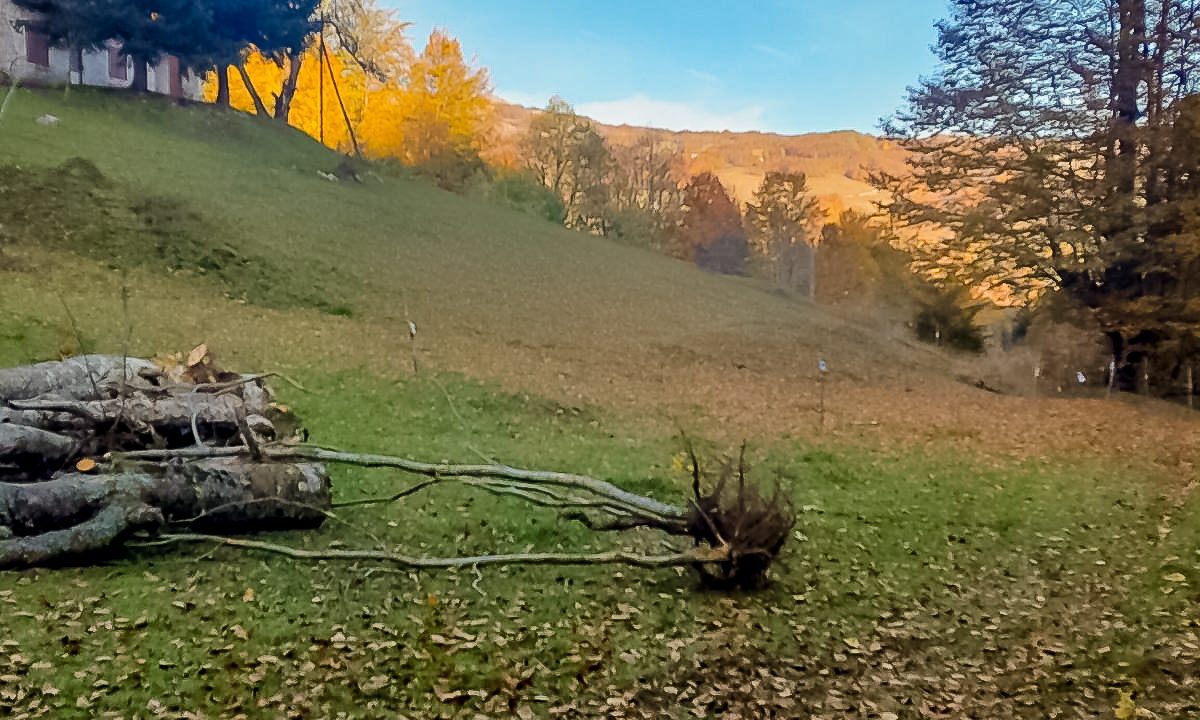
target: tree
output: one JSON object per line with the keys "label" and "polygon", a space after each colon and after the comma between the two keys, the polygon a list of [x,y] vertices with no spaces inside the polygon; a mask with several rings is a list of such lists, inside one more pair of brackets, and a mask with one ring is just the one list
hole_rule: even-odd
{"label": "tree", "polygon": [[119,43],[123,54],[133,59],[134,71],[131,89],[141,91],[148,90],[148,64],[156,63],[163,55],[172,54],[185,58],[208,52],[213,44],[211,9],[207,3],[188,0],[15,0],[18,6],[39,13],[38,24],[53,44],[79,49],[99,48],[111,41]]}
{"label": "tree", "polygon": [[1193,95],[1179,101],[1172,109],[1172,121],[1160,140],[1162,178],[1157,189],[1162,199],[1147,209],[1145,235],[1154,241],[1144,243],[1137,258],[1137,280],[1112,289],[1109,315],[1132,349],[1127,359],[1132,366],[1153,355],[1155,368],[1176,380],[1200,353],[1200,96]]}
{"label": "tree", "polygon": [[714,174],[706,172],[691,178],[683,191],[683,214],[673,247],[673,254],[677,257],[694,262],[702,268],[727,274],[739,274],[743,272],[748,248],[747,237],[737,205],[727,193],[720,181]]}
{"label": "tree", "polygon": [[681,165],[680,148],[676,141],[659,139],[653,133],[647,132],[639,137],[630,145],[613,147],[613,174],[611,199],[614,211],[614,222],[620,234],[628,236],[639,232],[647,236],[642,241],[656,246],[678,223],[681,198],[676,168]]}
{"label": "tree", "polygon": [[380,84],[398,81],[408,69],[413,60],[413,52],[405,33],[412,23],[398,20],[394,10],[380,8],[376,0],[324,0],[320,9],[323,31],[328,30],[339,49],[354,59],[364,71]]}
{"label": "tree", "polygon": [[565,223],[568,227],[585,228],[604,234],[610,225],[607,217],[610,200],[610,186],[613,158],[607,144],[589,120],[577,115],[572,107],[559,97],[552,97],[544,110],[532,120],[521,147],[527,168],[543,185],[562,198],[566,210]]}
{"label": "tree", "polygon": [[811,300],[816,300],[816,258],[820,237],[822,211],[817,201],[809,195],[806,177],[803,173],[773,172],[766,174],[754,196],[754,202],[746,204],[746,223],[750,230],[751,248],[767,265],[774,281],[781,288],[793,289],[803,287]]}
{"label": "tree", "polygon": [[490,125],[492,106],[490,82],[486,69],[471,66],[464,58],[459,41],[442,30],[435,29],[430,35],[423,51],[412,63],[407,73],[405,92],[401,96],[403,132],[401,156],[406,163],[417,166],[449,166],[478,165],[478,147],[480,139]]}
{"label": "tree", "polygon": [[236,67],[254,104],[257,114],[263,117],[270,117],[287,124],[298,83],[305,52],[320,30],[320,23],[315,15],[321,0],[255,0],[243,5],[245,14],[239,26],[253,30],[250,43],[260,54],[271,59],[285,71],[284,79],[274,98],[273,107],[270,112],[245,68],[245,60],[249,53],[245,51]]}
{"label": "tree", "polygon": [[845,303],[871,308],[877,314],[882,312],[906,319],[911,310],[912,284],[918,279],[911,269],[912,255],[894,247],[895,240],[875,218],[863,213],[848,210],[840,213],[835,221],[825,224],[821,232],[821,261],[817,269],[818,300],[832,304]]}
{"label": "tree", "polygon": [[[218,70],[205,86],[205,99],[247,111],[270,115],[265,103],[255,101],[253,88],[284,87],[292,67],[299,67],[287,113],[289,123],[329,146],[352,153],[358,143],[366,153],[379,157],[401,155],[402,93],[413,51],[403,31],[409,24],[396,20],[390,11],[379,10],[371,0],[339,0],[323,3],[320,13],[333,13],[322,17],[322,29],[315,42],[307,40],[308,47],[299,63],[287,66],[257,51],[249,33],[230,37],[241,37],[234,55],[250,84],[238,83],[230,90],[228,66]],[[221,0],[241,7],[237,0]]]}
{"label": "tree", "polygon": [[881,178],[881,184],[894,194],[888,208],[900,222],[942,229],[918,254],[927,271],[953,274],[995,290],[1006,288],[1013,302],[1025,302],[1045,292],[1061,293],[1089,310],[1111,342],[1114,355],[1124,359],[1134,337],[1148,353],[1158,341],[1130,325],[1124,296],[1137,294],[1145,305],[1163,306],[1140,288],[1150,257],[1176,265],[1170,245],[1151,223],[1155,206],[1169,200],[1171,164],[1168,158],[1173,108],[1200,83],[1200,46],[1195,41],[1196,2],[1176,0],[954,0],[951,17],[938,25],[939,72],[911,90],[907,106],[888,127],[914,152],[909,179]]}

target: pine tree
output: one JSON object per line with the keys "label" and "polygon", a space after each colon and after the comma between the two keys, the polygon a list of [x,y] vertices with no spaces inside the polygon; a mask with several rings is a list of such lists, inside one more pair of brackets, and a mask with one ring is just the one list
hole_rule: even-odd
{"label": "pine tree", "polygon": [[746,204],[746,223],[749,228],[752,247],[758,257],[765,262],[775,283],[781,288],[792,289],[803,287],[811,300],[816,299],[816,258],[822,223],[822,212],[817,200],[809,195],[806,176],[802,173],[773,172],[767,172],[755,194],[753,202]]}

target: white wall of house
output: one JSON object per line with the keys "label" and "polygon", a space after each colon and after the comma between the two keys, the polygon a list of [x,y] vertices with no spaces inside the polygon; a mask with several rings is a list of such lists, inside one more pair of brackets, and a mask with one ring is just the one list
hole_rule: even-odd
{"label": "white wall of house", "polygon": [[[72,68],[71,53],[63,48],[49,48],[46,64],[29,61],[30,44],[22,22],[31,19],[31,14],[18,8],[9,0],[0,0],[0,73],[17,76],[20,80],[45,84],[63,84],[70,83],[104,87],[127,88],[132,84],[134,75],[132,59],[120,55],[118,46],[112,45],[106,48],[83,52],[82,57],[82,69]],[[168,95],[172,94],[172,77],[177,64],[172,58],[164,57],[160,62],[148,68],[148,87],[151,91]],[[203,80],[189,70],[182,73],[177,89],[181,97],[199,101],[203,96]]]}

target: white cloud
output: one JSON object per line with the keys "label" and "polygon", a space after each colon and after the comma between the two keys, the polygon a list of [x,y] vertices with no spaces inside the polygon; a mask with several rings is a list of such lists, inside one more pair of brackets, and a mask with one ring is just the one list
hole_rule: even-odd
{"label": "white cloud", "polygon": [[641,94],[631,96],[615,100],[583,103],[576,106],[577,112],[603,123],[617,125],[624,124],[673,130],[716,131],[727,130],[737,132],[763,130],[764,107],[756,104],[727,108],[713,109],[688,102],[656,100]]}
{"label": "white cloud", "polygon": [[507,102],[533,108],[544,108],[547,104],[550,98],[555,93],[543,93],[516,91],[496,90],[495,95]]}

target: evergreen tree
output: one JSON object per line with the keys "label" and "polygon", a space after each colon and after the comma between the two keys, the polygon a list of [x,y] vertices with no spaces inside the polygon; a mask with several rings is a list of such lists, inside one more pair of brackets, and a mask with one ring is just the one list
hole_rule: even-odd
{"label": "evergreen tree", "polygon": [[774,281],[780,288],[791,289],[804,288],[810,299],[816,300],[816,256],[820,238],[822,214],[818,201],[809,195],[806,176],[802,173],[773,172],[767,172],[755,194],[753,202],[746,204],[746,220],[755,253],[765,262]]}

